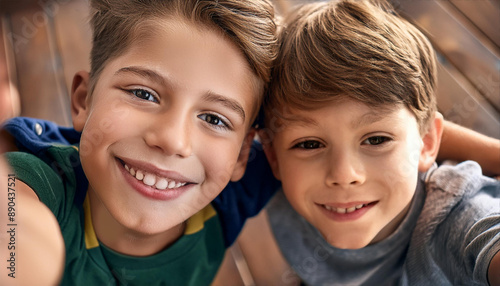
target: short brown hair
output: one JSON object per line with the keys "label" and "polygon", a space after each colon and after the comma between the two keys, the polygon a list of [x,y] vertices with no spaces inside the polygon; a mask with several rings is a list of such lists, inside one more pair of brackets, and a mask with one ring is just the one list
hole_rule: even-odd
{"label": "short brown hair", "polygon": [[248,1],[232,0],[91,0],[91,24],[93,32],[93,41],[91,55],[91,67],[90,78],[92,90],[102,70],[108,61],[124,53],[131,44],[144,29],[144,25],[154,23],[154,20],[167,17],[178,16],[195,23],[221,32],[240,49],[246,58],[250,67],[264,83],[268,83],[270,79],[270,70],[277,51],[276,26],[274,20],[274,8],[269,0],[252,0]]}
{"label": "short brown hair", "polygon": [[436,72],[435,53],[429,41],[418,29],[397,15],[387,3],[383,2],[342,0],[325,3],[315,3],[303,6],[291,14],[285,21],[285,25],[279,36],[280,49],[272,74],[273,79],[265,103],[266,122],[272,117],[280,116],[279,108],[287,107],[300,108],[315,108],[322,103],[346,96],[370,105],[377,106],[403,104],[409,108],[416,117],[421,132],[425,130],[436,109],[436,101],[434,92],[436,85]]}

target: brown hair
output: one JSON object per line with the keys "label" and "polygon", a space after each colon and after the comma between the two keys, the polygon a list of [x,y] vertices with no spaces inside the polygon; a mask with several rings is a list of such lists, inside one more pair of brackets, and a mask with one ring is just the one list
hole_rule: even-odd
{"label": "brown hair", "polygon": [[435,54],[431,45],[424,35],[412,25],[397,15],[387,3],[379,2],[342,0],[325,3],[315,3],[303,6],[288,17],[279,36],[280,49],[272,74],[273,79],[265,103],[265,113],[266,121],[284,115],[277,109],[282,107],[303,108],[316,108],[322,103],[346,96],[370,105],[385,106],[403,104],[409,108],[416,117],[421,132],[425,130],[436,109],[434,90],[436,86],[436,71]]}
{"label": "brown hair", "polygon": [[273,5],[267,0],[253,0],[249,1],[231,0],[91,0],[91,24],[93,32],[93,42],[91,54],[91,70],[90,75],[92,91],[102,70],[108,61],[124,53],[131,43],[135,41],[148,24],[154,23],[155,19],[175,16],[179,16],[211,29],[216,29],[228,37],[242,52],[246,58],[250,67],[264,83],[268,83],[270,79],[270,69],[275,58],[277,45]]}

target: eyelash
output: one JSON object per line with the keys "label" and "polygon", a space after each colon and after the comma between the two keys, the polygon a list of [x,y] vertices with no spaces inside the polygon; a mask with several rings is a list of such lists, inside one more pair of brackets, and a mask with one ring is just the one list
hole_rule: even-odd
{"label": "eyelash", "polygon": [[[198,115],[198,119],[199,118],[214,128],[218,129],[227,130],[232,130],[229,123],[224,119],[217,115],[212,113],[205,113]],[[218,123],[214,123],[208,122],[214,120],[218,121],[216,122]],[[221,124],[223,125],[218,125]]]}
{"label": "eyelash", "polygon": [[[225,130],[232,130],[228,122],[219,116],[211,113],[204,113],[197,116],[204,121],[215,128]],[[145,89],[130,89],[125,91],[140,99],[153,102],[158,103],[159,101],[156,96],[152,94],[153,93]],[[140,96],[139,93],[146,93],[146,96]],[[214,120],[218,122],[217,123],[213,123],[209,122]]]}
{"label": "eyelash", "polygon": [[[393,139],[385,136],[373,136],[364,140],[362,143],[364,145],[378,146],[387,144],[389,142]],[[373,144],[373,142],[371,143],[368,141],[376,139],[378,140],[376,141],[381,141],[381,142]]]}
{"label": "eyelash", "polygon": [[314,140],[306,140],[296,144],[291,148],[294,149],[298,149],[311,150],[320,148],[324,146],[321,142]]}
{"label": "eyelash", "polygon": [[[318,141],[314,140],[306,140],[293,145],[292,149],[298,149],[311,150],[318,149],[324,147],[324,146],[325,145]],[[373,136],[366,139],[361,143],[364,145],[377,146],[384,145],[392,141],[392,138],[391,138],[384,136]],[[379,142],[369,142],[373,140],[377,140]]]}
{"label": "eyelash", "polygon": [[[157,97],[151,92],[145,89],[140,89],[133,89],[125,90],[134,96],[142,100],[150,101],[152,102],[159,103],[159,101]],[[144,95],[140,96],[139,94],[143,94],[141,93],[146,93],[145,97]]]}

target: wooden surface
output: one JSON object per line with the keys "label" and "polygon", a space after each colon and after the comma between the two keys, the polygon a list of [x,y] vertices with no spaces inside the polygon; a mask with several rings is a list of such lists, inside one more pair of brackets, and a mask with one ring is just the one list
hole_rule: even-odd
{"label": "wooden surface", "polygon": [[[494,40],[500,38],[500,30],[493,24],[500,22],[500,4],[494,1],[486,0],[469,1],[465,0],[439,1],[425,1],[399,0],[398,5],[398,10],[424,32],[433,44],[439,54],[438,92],[437,90],[438,108],[444,114],[445,118],[490,136],[500,139],[500,47]],[[479,18],[476,14],[485,12]],[[485,22],[489,23],[492,27],[487,26]],[[489,13],[484,11],[490,9]]]}

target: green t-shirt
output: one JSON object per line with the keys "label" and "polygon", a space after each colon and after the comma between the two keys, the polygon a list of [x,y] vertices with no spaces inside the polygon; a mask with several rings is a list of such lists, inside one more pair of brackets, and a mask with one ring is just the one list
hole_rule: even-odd
{"label": "green t-shirt", "polygon": [[42,202],[48,206],[58,220],[65,243],[66,255],[65,270],[61,285],[209,285],[215,276],[223,258],[225,250],[222,229],[218,215],[213,207],[209,205],[188,220],[184,235],[166,249],[157,254],[146,257],[135,257],[119,254],[99,243],[93,229],[90,210],[86,197],[88,183],[81,168],[77,146],[53,146],[47,149],[43,160],[31,154],[20,152],[7,153],[6,157],[14,170],[19,180],[24,182],[34,190]]}

